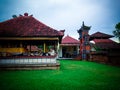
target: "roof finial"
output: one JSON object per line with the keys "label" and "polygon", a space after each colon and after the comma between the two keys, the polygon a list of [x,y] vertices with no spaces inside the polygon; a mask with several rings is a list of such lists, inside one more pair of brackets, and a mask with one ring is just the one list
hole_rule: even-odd
{"label": "roof finial", "polygon": [[84,24],[84,20],[82,23],[82,26],[86,26]]}
{"label": "roof finial", "polygon": [[28,16],[28,13],[24,13],[24,16]]}
{"label": "roof finial", "polygon": [[17,15],[12,15],[13,18],[17,18]]}

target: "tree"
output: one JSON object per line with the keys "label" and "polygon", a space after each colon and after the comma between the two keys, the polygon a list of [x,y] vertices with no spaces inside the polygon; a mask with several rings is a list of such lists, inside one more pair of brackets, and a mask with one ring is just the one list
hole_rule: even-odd
{"label": "tree", "polygon": [[120,21],[119,23],[115,25],[115,31],[114,29],[113,34],[116,35],[114,36],[118,38],[120,44]]}

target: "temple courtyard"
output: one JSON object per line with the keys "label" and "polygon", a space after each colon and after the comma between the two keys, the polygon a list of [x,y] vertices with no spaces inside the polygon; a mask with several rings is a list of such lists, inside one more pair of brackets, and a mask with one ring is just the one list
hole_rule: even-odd
{"label": "temple courtyard", "polygon": [[120,67],[119,67],[108,65],[92,62],[87,61],[83,61],[65,60],[60,60],[60,69],[54,70],[22,70],[0,71],[0,90],[39,90],[78,90],[119,90],[120,88]]}

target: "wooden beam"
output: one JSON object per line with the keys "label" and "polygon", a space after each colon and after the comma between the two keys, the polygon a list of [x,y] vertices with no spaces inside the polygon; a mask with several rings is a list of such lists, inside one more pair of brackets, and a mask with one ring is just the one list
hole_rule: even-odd
{"label": "wooden beam", "polygon": [[57,37],[0,37],[0,40],[59,40],[59,38]]}

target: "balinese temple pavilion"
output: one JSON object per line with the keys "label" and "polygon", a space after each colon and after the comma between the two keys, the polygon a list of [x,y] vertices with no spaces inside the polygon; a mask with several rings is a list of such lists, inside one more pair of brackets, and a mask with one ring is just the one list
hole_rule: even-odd
{"label": "balinese temple pavilion", "polygon": [[[18,15],[20,16],[13,15],[13,18],[9,20],[2,22],[0,22],[0,43],[0,66],[3,67],[13,65],[21,65],[25,64],[29,66],[30,65],[34,64],[52,63],[57,63],[56,58],[58,53],[59,45],[61,42],[63,35],[64,37],[64,31],[66,30],[61,30],[59,31],[52,28],[44,24],[33,17],[33,15],[28,15],[28,13],[24,13],[24,15]],[[49,53],[51,52],[52,54]],[[49,64],[45,64],[47,65]]]}
{"label": "balinese temple pavilion", "polygon": [[65,58],[70,59],[76,58],[77,55],[78,57],[79,51],[80,42],[74,38],[68,35],[66,36],[62,39],[62,43],[60,45],[59,54],[59,58],[67,59]]}
{"label": "balinese temple pavilion", "polygon": [[92,61],[106,63],[119,64],[120,66],[120,44],[115,42],[116,41],[111,40],[110,38],[114,37],[114,36],[100,32],[95,32],[97,33],[93,33],[92,36],[91,34],[89,39],[91,43],[91,45],[90,60]]}

